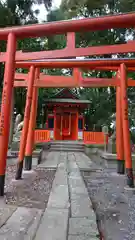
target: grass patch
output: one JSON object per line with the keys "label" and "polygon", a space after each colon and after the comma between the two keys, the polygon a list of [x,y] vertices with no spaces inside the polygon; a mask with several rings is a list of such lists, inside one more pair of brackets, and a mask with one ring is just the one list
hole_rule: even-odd
{"label": "grass patch", "polygon": [[86,147],[91,148],[95,148],[104,149],[104,145],[102,144],[87,144]]}
{"label": "grass patch", "polygon": [[112,145],[112,153],[115,154],[116,154],[116,144],[114,142]]}

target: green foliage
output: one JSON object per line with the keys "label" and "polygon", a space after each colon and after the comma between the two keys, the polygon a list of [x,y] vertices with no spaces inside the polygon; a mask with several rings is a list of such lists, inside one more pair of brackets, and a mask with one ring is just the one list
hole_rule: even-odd
{"label": "green foliage", "polygon": [[[62,0],[61,8],[64,13],[65,11],[66,18],[79,18],[94,17],[119,13],[129,12],[135,10],[135,1],[119,0],[96,0],[92,1],[86,0]],[[116,110],[116,96],[114,88],[105,88],[99,89],[80,89],[80,93],[82,97],[90,100],[91,104],[89,108],[85,114],[86,118],[86,123],[89,129],[101,130],[101,126],[106,123],[110,127],[111,122],[112,120],[111,116]],[[108,45],[113,44],[123,43],[127,41],[127,38],[130,34],[130,37],[134,38],[134,29],[128,29],[130,30],[124,29],[113,29],[109,30],[99,31],[94,32],[82,33],[76,33],[76,46],[79,47]],[[135,116],[134,111],[135,113],[135,104],[132,103],[135,102],[134,95],[134,88],[128,88],[129,104],[129,117],[131,126],[135,126],[135,122],[134,120]],[[88,72],[83,75],[90,77],[93,76],[102,77],[106,77],[110,78],[115,73],[107,72]],[[130,56],[127,54],[118,54],[119,57]],[[135,79],[135,74],[132,73],[128,75],[134,79]],[[113,57],[110,55],[98,56],[99,57]],[[95,58],[97,56],[92,56]]]}
{"label": "green foliage", "polygon": [[86,147],[91,149],[96,148],[103,150],[104,148],[104,144],[87,144]]}
{"label": "green foliage", "polygon": [[78,17],[82,16],[85,17],[96,16],[112,14],[124,12],[128,12],[133,11],[135,10],[135,2],[132,0],[129,1],[125,0],[96,0],[92,1],[86,0],[62,0],[62,2],[61,7],[64,12],[65,10],[65,12],[68,17],[74,17],[78,16]]}
{"label": "green foliage", "polygon": [[[56,35],[54,36],[49,36],[48,39],[48,50],[62,49],[63,48],[66,46],[66,39],[64,35]],[[57,10],[52,11],[51,10],[47,16],[47,22],[57,21],[64,20],[64,13],[59,9],[55,9]]]}
{"label": "green foliage", "polygon": [[[44,4],[47,10],[49,10],[51,6],[52,2],[51,0],[7,0],[5,1],[0,1],[0,27],[4,27],[14,25],[20,25],[37,23],[38,21],[37,16],[38,12],[37,10],[33,11],[32,7],[34,3],[37,4]],[[18,41],[17,50],[28,51],[39,51],[43,50],[44,45],[43,44],[43,39],[26,39]],[[16,88],[15,91],[15,108],[17,113],[19,113],[23,114],[24,112],[26,96],[26,89],[24,88]],[[4,73],[4,65],[0,63],[0,88],[2,88],[3,77]],[[0,47],[1,51],[6,51],[6,43],[3,41],[0,42]],[[28,71],[24,70],[20,72],[26,72]]]}
{"label": "green foliage", "polygon": [[110,125],[111,120],[111,116],[115,111],[115,90],[112,88],[90,88],[86,89],[80,89],[80,93],[82,97],[91,101],[90,107],[89,107],[85,113],[85,118],[86,124],[89,130],[92,130],[101,131],[101,128],[104,124],[109,125]]}

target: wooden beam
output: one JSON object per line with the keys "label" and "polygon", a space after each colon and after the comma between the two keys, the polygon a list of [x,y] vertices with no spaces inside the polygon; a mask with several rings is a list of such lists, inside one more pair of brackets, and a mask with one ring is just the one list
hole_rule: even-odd
{"label": "wooden beam", "polygon": [[25,81],[19,81],[15,80],[14,83],[14,87],[27,87],[28,86],[28,82],[24,80]]}
{"label": "wooden beam", "polygon": [[[45,88],[58,87],[97,87],[112,87],[119,86],[120,84],[119,79],[115,78],[110,79],[108,78],[83,78],[82,76],[78,82],[73,78],[75,77],[61,76],[51,76],[47,75],[45,76],[41,74],[39,79],[35,82],[34,86],[36,86],[40,88],[47,87]],[[15,80],[14,83],[14,87],[27,87],[28,82],[26,80],[22,81]],[[127,87],[131,87],[135,86],[135,80],[131,79],[128,79],[127,85],[129,86]]]}
{"label": "wooden beam", "polygon": [[55,68],[74,68],[89,69],[99,67],[111,66],[114,67],[119,67],[122,63],[126,65],[128,69],[129,68],[134,68],[135,64],[135,59],[99,59],[95,60],[91,59],[79,60],[75,59],[63,60],[59,59],[55,60],[53,59],[51,60],[40,61],[36,61],[30,62],[32,61],[20,62],[16,62],[16,67],[19,68],[29,68],[31,65],[35,67],[42,68],[50,68],[48,69]]}
{"label": "wooden beam", "polygon": [[[46,51],[34,52],[28,52],[24,53],[21,51],[16,52],[16,61],[20,61],[45,59],[53,58],[54,59],[58,58],[75,57],[87,56],[89,51],[89,56],[98,55],[112,54],[123,53],[135,52],[135,41],[129,41],[128,43],[124,44],[110,45],[102,46],[98,46],[82,48],[71,48],[67,47],[63,49],[59,50]],[[6,53],[1,53],[0,56],[0,62],[5,62],[6,60]]]}
{"label": "wooden beam", "polygon": [[61,21],[42,24],[37,24],[12,27],[1,28],[0,31],[0,40],[6,40],[9,33],[12,32],[17,38],[22,39],[32,37],[48,36],[49,35],[64,34],[67,32],[78,32],[95,31],[108,29],[115,28],[129,28],[134,27],[135,23],[135,16],[134,12],[129,14],[123,14],[108,16],[94,18],[90,18],[75,20]]}
{"label": "wooden beam", "polygon": [[27,80],[28,78],[28,74],[22,73],[17,73],[16,71],[15,75],[15,79],[18,80]]}
{"label": "wooden beam", "polygon": [[[72,87],[70,88],[79,87],[103,87],[112,86],[116,86],[118,85],[118,81],[116,79],[112,79],[106,78],[107,79],[99,78],[87,78],[81,79],[77,82],[75,81],[77,80],[72,77],[58,76],[47,76],[43,77],[43,75],[40,79],[35,82],[34,86],[36,86],[40,88],[44,87],[48,88],[55,87]],[[26,80],[22,81],[16,81],[15,79],[14,86],[15,87],[26,87],[28,83]]]}

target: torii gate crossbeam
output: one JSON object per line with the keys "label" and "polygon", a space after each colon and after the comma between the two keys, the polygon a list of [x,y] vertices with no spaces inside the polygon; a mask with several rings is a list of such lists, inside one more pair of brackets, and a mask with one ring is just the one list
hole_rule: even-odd
{"label": "torii gate crossbeam", "polygon": [[105,67],[110,66],[119,68],[120,64],[124,63],[128,69],[128,67],[134,68],[135,64],[135,60],[134,58],[128,59],[129,58],[113,59],[107,59],[107,58],[105,59],[67,59],[48,59],[36,61],[24,61],[16,62],[16,68],[28,68],[32,65],[39,68],[76,68],[89,69],[97,67]]}
{"label": "torii gate crossbeam", "polygon": [[0,29],[0,40],[6,40],[8,36],[8,34],[12,32],[16,37],[20,39],[32,37],[38,37],[46,35],[50,35],[63,34],[67,32],[72,32],[95,31],[108,29],[115,28],[127,28],[134,27],[135,23],[135,13],[130,13],[132,14],[121,14],[117,15],[100,17],[94,18],[88,18],[77,20],[64,21],[54,22],[43,24],[35,24],[26,26],[10,27]]}

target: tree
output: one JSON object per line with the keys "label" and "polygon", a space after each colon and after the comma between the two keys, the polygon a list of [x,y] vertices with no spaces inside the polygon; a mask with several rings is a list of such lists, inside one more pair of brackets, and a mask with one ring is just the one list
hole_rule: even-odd
{"label": "tree", "polygon": [[85,17],[106,15],[119,13],[130,12],[135,10],[135,2],[131,0],[132,1],[122,0],[96,0],[92,1],[86,0],[62,0],[61,8],[67,13],[67,17],[81,17],[79,16]]}
{"label": "tree", "polygon": [[51,7],[52,5],[52,0],[35,0],[34,3],[37,4],[42,4],[43,3],[48,11]]}
{"label": "tree", "polygon": [[[65,14],[66,18],[79,18],[94,17],[106,15],[115,14],[133,11],[135,10],[135,1],[117,0],[97,0],[93,1],[85,0],[62,0],[61,9]],[[81,89],[81,94],[85,97],[91,100],[91,105],[86,114],[87,123],[91,129],[96,125],[100,126],[104,123],[111,123],[111,116],[115,111],[115,98],[116,96],[114,88],[109,88],[107,89],[103,88],[101,89]],[[99,46],[112,44],[125,43],[127,40],[127,36],[134,38],[134,29],[113,29],[109,30],[100,31],[83,33],[77,33],[77,37],[76,41],[77,43],[77,47],[95,46],[99,45]],[[130,105],[133,103],[134,88],[128,89],[129,100],[130,104],[129,113],[131,124],[133,124],[133,117],[134,119],[133,113],[135,109],[134,105]],[[91,71],[84,74],[90,77],[92,76],[103,77],[112,77],[113,73],[107,72],[99,72]],[[123,54],[119,54],[120,57],[127,56],[133,56],[135,55]],[[129,75],[135,79],[135,74],[133,73]],[[102,57],[112,57],[112,55],[99,56]],[[95,58],[97,56],[92,56]]]}
{"label": "tree", "polygon": [[37,18],[35,16],[40,12],[37,10],[33,11],[32,8],[33,4],[39,4],[37,5],[44,4],[47,10],[49,10],[52,4],[52,0],[6,0],[5,4],[4,5],[8,10],[12,17],[12,21],[9,23],[12,25],[18,25],[22,24],[33,23],[37,22]]}
{"label": "tree", "polygon": [[[33,4],[40,4],[44,3],[47,10],[49,10],[51,6],[52,2],[52,0],[8,0],[4,1],[0,1],[0,26],[3,27],[17,25],[29,24],[38,23],[37,13],[38,14],[39,13],[36,9],[34,12],[32,8]],[[42,40],[43,39],[26,39],[18,41],[18,43],[17,50],[30,51],[39,51],[43,49]],[[15,107],[17,112],[22,113],[24,112],[26,93],[26,89],[22,88],[18,88],[16,89],[15,90]],[[3,78],[4,72],[4,65],[0,63],[0,88],[2,89]],[[5,51],[6,49],[6,45],[4,41],[1,41],[0,44],[1,51]]]}

